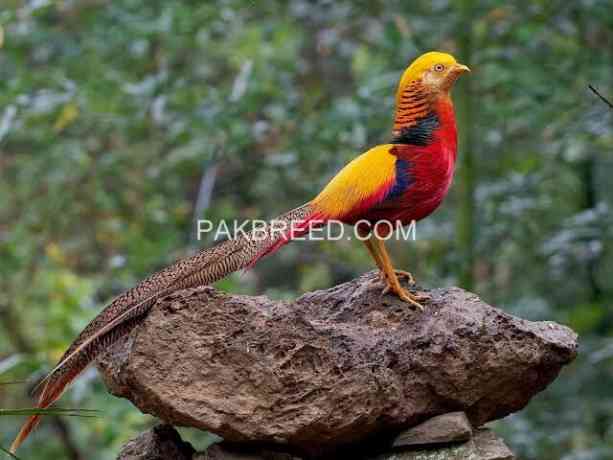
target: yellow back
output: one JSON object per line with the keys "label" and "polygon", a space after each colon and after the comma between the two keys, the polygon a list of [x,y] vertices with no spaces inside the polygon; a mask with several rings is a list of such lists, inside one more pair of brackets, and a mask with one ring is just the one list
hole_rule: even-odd
{"label": "yellow back", "polygon": [[377,146],[359,156],[345,166],[326,186],[312,202],[315,209],[326,217],[333,218],[339,218],[358,209],[362,206],[382,196],[393,183],[395,179],[395,169],[396,157],[389,152],[393,145],[387,144]]}

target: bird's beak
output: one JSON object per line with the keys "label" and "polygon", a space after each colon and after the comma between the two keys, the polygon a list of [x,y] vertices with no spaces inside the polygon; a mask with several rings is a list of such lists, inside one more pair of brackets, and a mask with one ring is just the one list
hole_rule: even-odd
{"label": "bird's beak", "polygon": [[467,72],[471,72],[470,68],[467,66],[459,63],[455,63],[457,64],[454,64],[453,69],[454,73],[458,73],[459,74]]}

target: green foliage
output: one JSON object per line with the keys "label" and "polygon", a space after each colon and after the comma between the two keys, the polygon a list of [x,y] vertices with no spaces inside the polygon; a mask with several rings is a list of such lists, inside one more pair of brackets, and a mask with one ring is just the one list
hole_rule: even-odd
{"label": "green foliage", "polygon": [[[469,55],[473,74],[455,92],[471,109],[471,124],[460,120],[460,139],[469,135],[475,188],[459,194],[456,184],[442,209],[417,227],[417,243],[394,244],[394,258],[402,268],[411,268],[426,286],[449,285],[470,273],[474,289],[486,300],[527,318],[557,320],[571,325],[582,333],[581,358],[523,412],[496,424],[522,459],[605,459],[613,457],[613,401],[609,392],[613,381],[612,239],[610,210],[613,138],[611,110],[586,88],[589,83],[611,98],[610,78],[613,47],[612,0],[504,2],[498,0],[333,2],[220,0],[216,2],[143,0],[55,1],[3,0],[0,13],[5,45],[0,51],[0,377],[3,381],[37,377],[54,363],[77,333],[112,296],[194,248],[194,218],[268,218],[309,200],[348,159],[389,137],[395,88],[400,73],[413,56],[432,48]],[[218,283],[223,289],[284,297],[349,279],[373,265],[357,242],[297,242],[249,272]],[[93,459],[112,458],[122,443],[152,422],[124,401],[109,396],[91,370],[63,397],[63,406],[103,408],[101,418],[68,418],[70,443]],[[47,420],[24,447],[21,458],[53,459],[66,457],[67,442]],[[26,407],[32,404],[23,385],[0,386],[0,408]],[[0,417],[0,445],[7,446],[18,427],[15,417]],[[215,169],[212,199],[195,208],[204,176]],[[458,247],[456,236],[461,230],[473,236]],[[466,265],[466,250],[473,254],[473,266]],[[473,219],[455,218],[466,212],[474,212]]]}

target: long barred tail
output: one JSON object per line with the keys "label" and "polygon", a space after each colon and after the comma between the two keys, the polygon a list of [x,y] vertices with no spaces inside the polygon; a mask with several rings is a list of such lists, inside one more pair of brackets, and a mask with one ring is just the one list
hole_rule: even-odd
{"label": "long barred tail", "polygon": [[[37,408],[46,408],[55,402],[78,375],[97,358],[99,354],[128,333],[138,324],[157,300],[177,290],[198,286],[211,284],[238,270],[251,267],[262,257],[275,251],[292,239],[305,234],[313,223],[322,217],[315,213],[311,204],[307,203],[274,219],[265,227],[256,229],[203,250],[193,256],[180,260],[174,264],[152,275],[114,300],[88,324],[64,354],[57,365],[43,380]],[[40,414],[29,417],[12,444],[10,450],[13,454],[40,421]],[[323,224],[323,220],[316,223]]]}

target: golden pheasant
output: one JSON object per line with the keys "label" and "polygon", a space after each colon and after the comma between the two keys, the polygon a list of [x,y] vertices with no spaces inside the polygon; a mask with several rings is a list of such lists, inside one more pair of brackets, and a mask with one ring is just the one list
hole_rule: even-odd
{"label": "golden pheasant", "polygon": [[[38,402],[38,408],[46,408],[57,400],[70,383],[104,350],[134,328],[157,300],[176,290],[213,283],[238,270],[250,267],[265,255],[272,253],[291,240],[308,232],[311,226],[335,220],[356,226],[358,231],[367,237],[363,241],[381,272],[386,285],[385,290],[420,308],[424,298],[405,290],[398,281],[398,275],[411,275],[394,269],[384,244],[383,232],[369,233],[373,225],[383,221],[404,225],[427,216],[437,208],[447,193],[453,177],[457,145],[456,125],[450,91],[457,77],[470,69],[455,60],[450,54],[430,52],[419,57],[404,71],[396,92],[396,110],[391,143],[374,147],[347,164],[313,200],[275,219],[264,231],[246,233],[186,258],[151,276],[115,299],[83,330],[43,382]],[[39,415],[29,417],[11,446],[11,453],[15,451],[41,419]],[[279,223],[286,224],[287,231],[279,231]]]}

